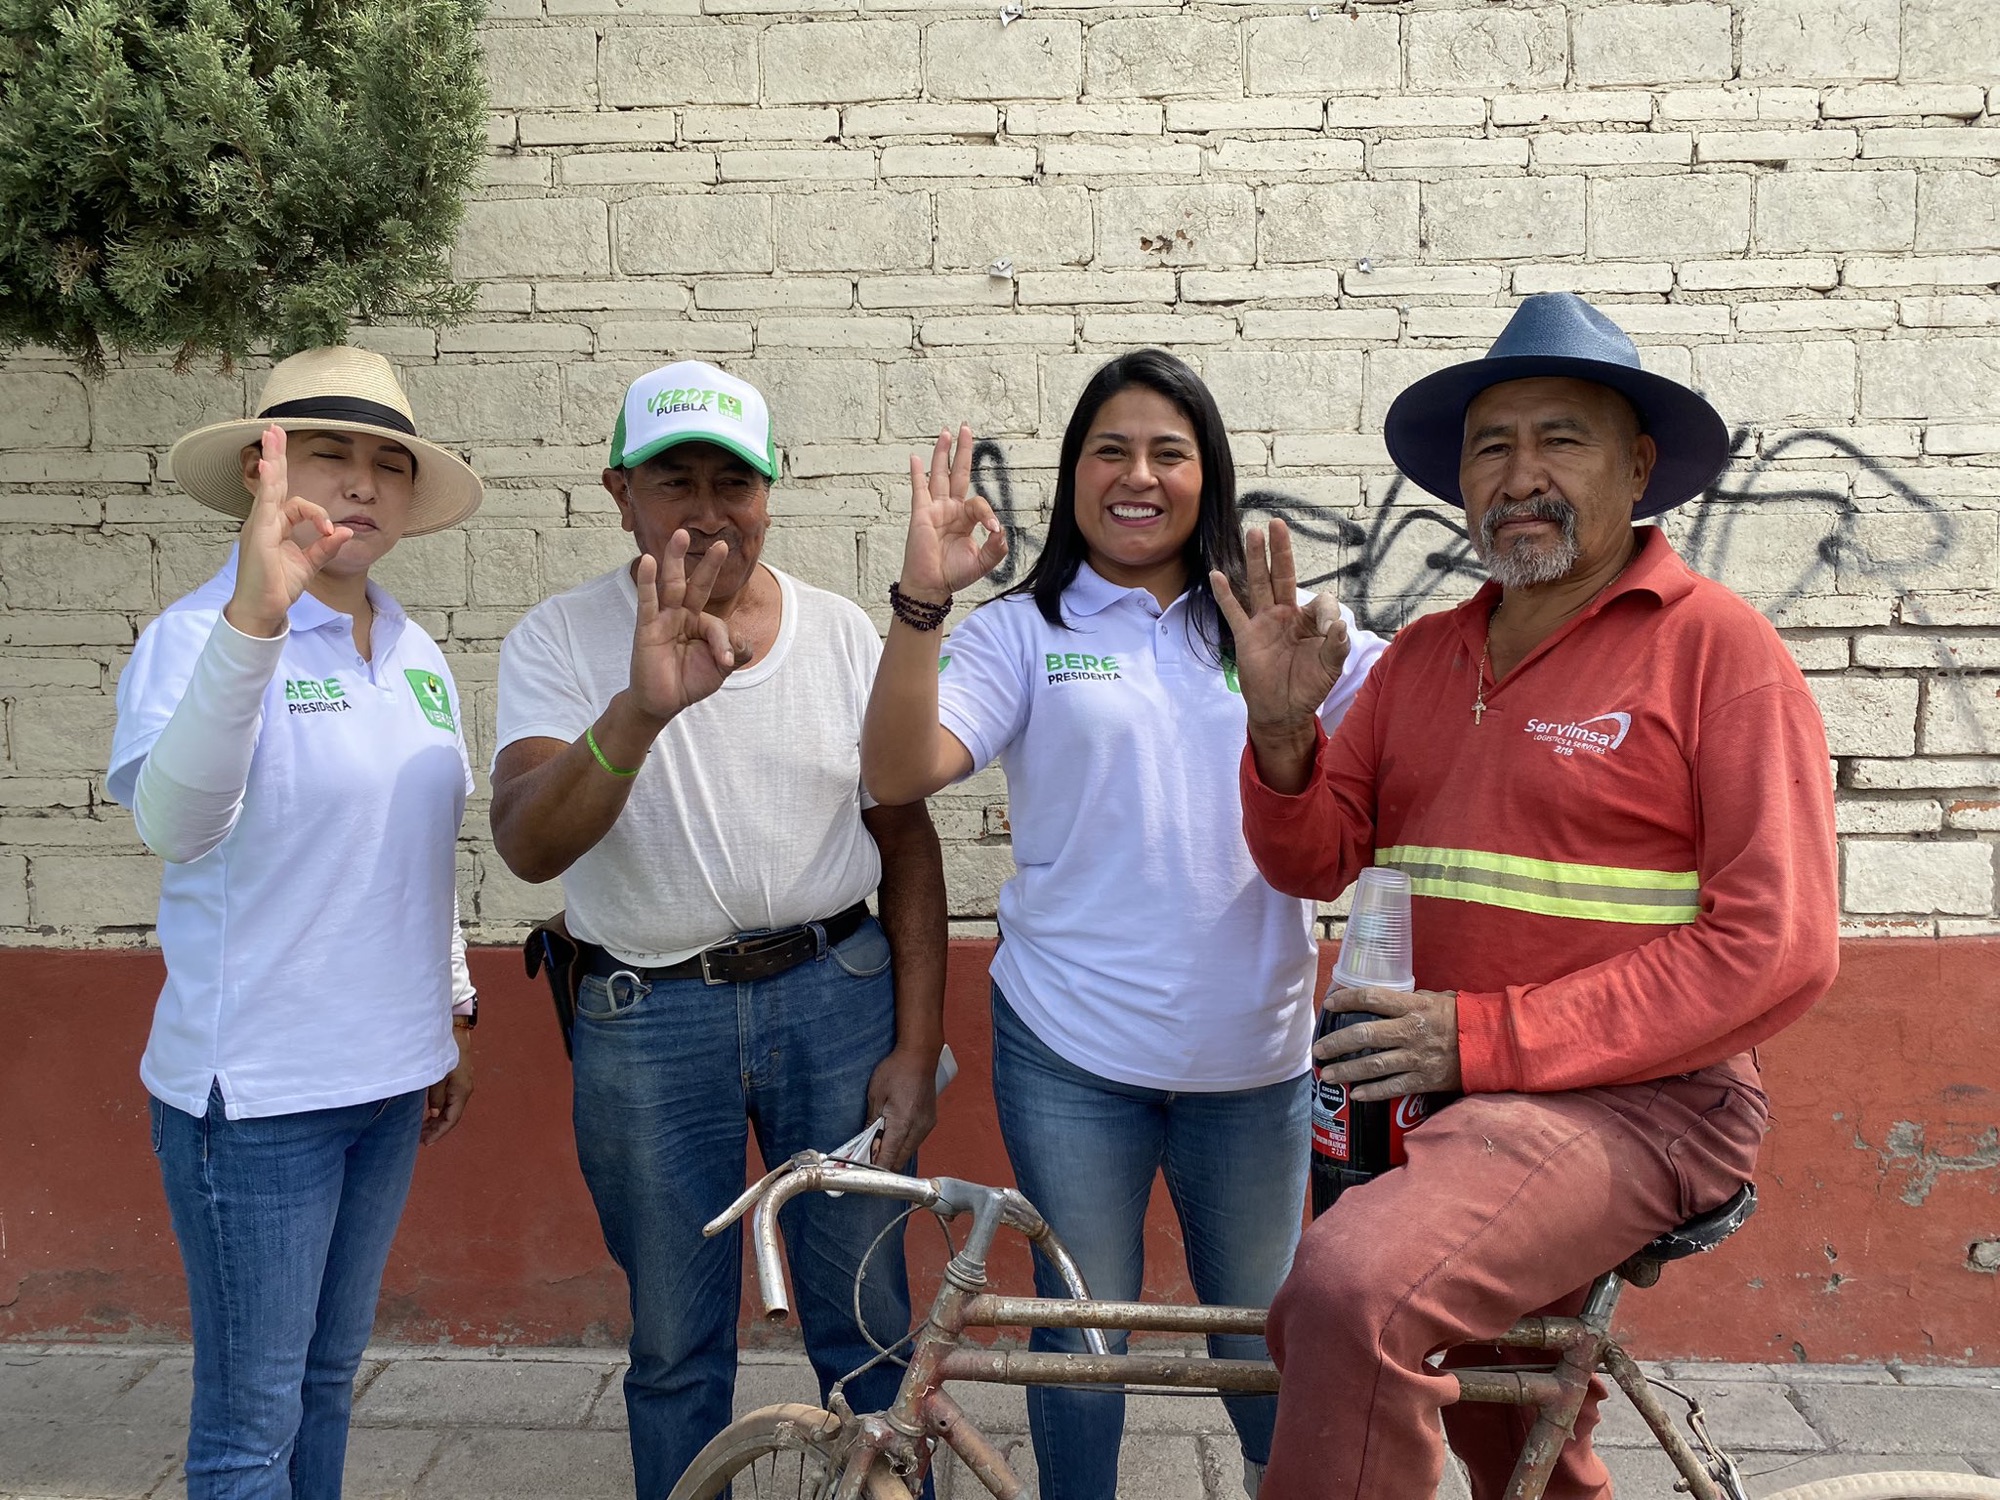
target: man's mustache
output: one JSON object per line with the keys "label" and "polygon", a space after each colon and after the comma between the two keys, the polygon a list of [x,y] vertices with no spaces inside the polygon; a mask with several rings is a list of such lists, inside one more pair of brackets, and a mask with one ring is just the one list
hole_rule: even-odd
{"label": "man's mustache", "polygon": [[1484,549],[1490,551],[1496,544],[1498,528],[1510,522],[1524,520],[1545,521],[1562,526],[1566,537],[1573,536],[1576,517],[1575,507],[1565,500],[1551,496],[1503,504],[1488,511],[1480,522],[1480,540]]}

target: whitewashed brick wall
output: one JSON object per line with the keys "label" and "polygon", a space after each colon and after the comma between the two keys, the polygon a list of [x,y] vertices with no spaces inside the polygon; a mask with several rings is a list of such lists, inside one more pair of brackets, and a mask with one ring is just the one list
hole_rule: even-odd
{"label": "whitewashed brick wall", "polygon": [[[1230,420],[1245,490],[1300,524],[1314,567],[1378,626],[1461,597],[1475,582],[1450,511],[1397,482],[1378,439],[1386,403],[1412,378],[1481,350],[1522,294],[1568,287],[1612,305],[1654,368],[1705,389],[1741,431],[1732,472],[1669,527],[1696,564],[1755,599],[1785,631],[1825,708],[1840,788],[1844,897],[1853,932],[1993,933],[2000,808],[2000,5],[1991,0],[1356,0],[1305,5],[1030,0],[1024,17],[938,0],[499,0],[484,34],[495,107],[487,185],[471,208],[456,270],[483,285],[478,319],[449,333],[385,326],[354,335],[401,363],[427,432],[464,447],[491,486],[476,525],[400,547],[384,579],[453,653],[482,761],[489,752],[497,642],[526,607],[628,555],[596,476],[623,384],[671,357],[713,357],[769,391],[785,452],[772,560],[862,601],[877,618],[899,554],[904,455],[945,422],[970,417],[983,439],[981,475],[1032,549],[1064,418],[1090,369],[1120,348],[1158,342],[1203,369]],[[41,350],[0,363],[0,942],[88,945],[147,941],[158,875],[101,787],[116,676],[145,620],[215,567],[228,537],[163,477],[163,446],[196,422],[244,413],[263,371],[183,374],[140,360],[93,384]],[[1004,785],[992,775],[938,802],[957,910],[973,931],[1008,869]],[[483,799],[467,819],[464,906],[487,938],[507,938],[556,899],[512,880],[489,849]]]}

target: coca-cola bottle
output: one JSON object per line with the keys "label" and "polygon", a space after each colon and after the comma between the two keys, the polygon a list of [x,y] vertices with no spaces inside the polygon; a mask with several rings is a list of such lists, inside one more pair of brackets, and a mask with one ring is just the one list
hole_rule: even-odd
{"label": "coca-cola bottle", "polygon": [[[1350,1100],[1345,1086],[1337,1082],[1316,1080],[1311,1112],[1312,1122],[1310,1177],[1312,1214],[1316,1218],[1327,1210],[1347,1188],[1358,1185],[1406,1161],[1405,1136],[1456,1095],[1448,1094],[1413,1094],[1387,1100],[1361,1102]],[[1322,1012],[1317,1034],[1320,1038],[1351,1025],[1382,1018],[1371,1012]]]}
{"label": "coca-cola bottle", "polygon": [[[1310,1179],[1313,1217],[1323,1214],[1345,1190],[1405,1162],[1404,1136],[1454,1096],[1417,1094],[1363,1103],[1352,1100],[1345,1085],[1316,1077],[1311,1110]],[[1328,992],[1355,987],[1414,991],[1408,876],[1404,871],[1378,867],[1361,872]],[[1315,1039],[1352,1025],[1381,1018],[1372,1012],[1322,1010]]]}

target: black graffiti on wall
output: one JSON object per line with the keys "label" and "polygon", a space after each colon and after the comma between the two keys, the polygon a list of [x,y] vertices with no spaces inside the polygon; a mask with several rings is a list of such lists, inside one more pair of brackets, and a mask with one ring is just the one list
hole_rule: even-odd
{"label": "black graffiti on wall", "polygon": [[973,491],[984,496],[993,507],[1007,534],[1008,552],[1000,567],[992,574],[992,582],[999,587],[1009,586],[1017,580],[1026,565],[1024,558],[1030,535],[1026,526],[1021,524],[1012,475],[1004,450],[998,442],[983,438],[975,443],[972,468]]}
{"label": "black graffiti on wall", "polygon": [[[1717,486],[1677,513],[1672,526],[1678,549],[1699,572],[1721,577],[1734,562],[1755,562],[1760,586],[1750,591],[1780,607],[1837,583],[1842,574],[1876,592],[1922,587],[1960,541],[1958,516],[1836,431],[1814,430],[1788,434],[1751,458],[1734,461]],[[1398,475],[1364,522],[1269,486],[1247,490],[1240,497],[1240,508],[1251,525],[1282,517],[1312,556],[1332,550],[1341,560],[1300,580],[1307,588],[1331,587],[1369,630],[1391,633],[1443,591],[1456,594],[1484,576],[1457,508],[1441,503],[1402,505],[1408,482]],[[974,487],[990,501],[1008,534],[1010,551],[994,582],[1004,587],[1017,580],[1028,561],[1034,510],[1022,507],[1004,448],[989,438],[974,447]],[[1748,557],[1771,544],[1750,520],[1761,508],[1783,503],[1825,506],[1828,528],[1801,556]],[[1881,493],[1864,506],[1847,491],[1801,482],[1780,461],[1805,456],[1853,460]],[[1902,525],[1864,536],[1870,516],[1902,517]],[[1749,434],[1738,431],[1733,447],[1742,449]]]}
{"label": "black graffiti on wall", "polygon": [[[1744,502],[1818,502],[1836,509],[1838,522],[1824,534],[1777,595],[1785,603],[1819,589],[1829,574],[1845,573],[1856,580],[1867,579],[1871,592],[1918,587],[1935,582],[1934,571],[1947,561],[1961,534],[1957,515],[1911,485],[1901,474],[1835,431],[1802,431],[1786,435],[1746,466],[1725,470],[1721,485],[1692,506],[1686,534],[1679,539],[1681,551],[1700,572],[1717,573],[1737,549],[1736,533],[1748,511]],[[1865,510],[1846,491],[1785,484],[1786,471],[1774,465],[1802,448],[1812,456],[1850,459],[1886,492]],[[1911,524],[1894,541],[1882,533],[1864,541],[1865,516],[1903,517]],[[1733,446],[1740,447],[1746,435],[1741,429],[1733,435]]]}

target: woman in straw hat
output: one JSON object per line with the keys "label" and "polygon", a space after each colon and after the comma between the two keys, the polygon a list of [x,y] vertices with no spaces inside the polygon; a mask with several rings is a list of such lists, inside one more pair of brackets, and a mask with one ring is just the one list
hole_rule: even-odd
{"label": "woman in straw hat", "polygon": [[408,402],[386,360],[355,348],[320,348],[290,357],[271,371],[257,418],[205,427],[182,438],[169,458],[177,482],[198,501],[243,520],[235,551],[214,578],[172,605],[144,631],[121,681],[109,787],[165,864],[158,929],[168,973],[140,1071],[150,1096],[151,1132],[188,1278],[195,1345],[195,1387],[186,1471],[189,1497],[338,1497],[354,1375],[372,1326],[380,1279],[413,1172],[415,1149],[452,1129],[470,1092],[469,1037],[476,1011],[454,905],[454,848],[471,779],[461,728],[461,703],[440,650],[368,576],[399,539],[462,522],[479,506],[481,482],[457,456],[417,437]]}

